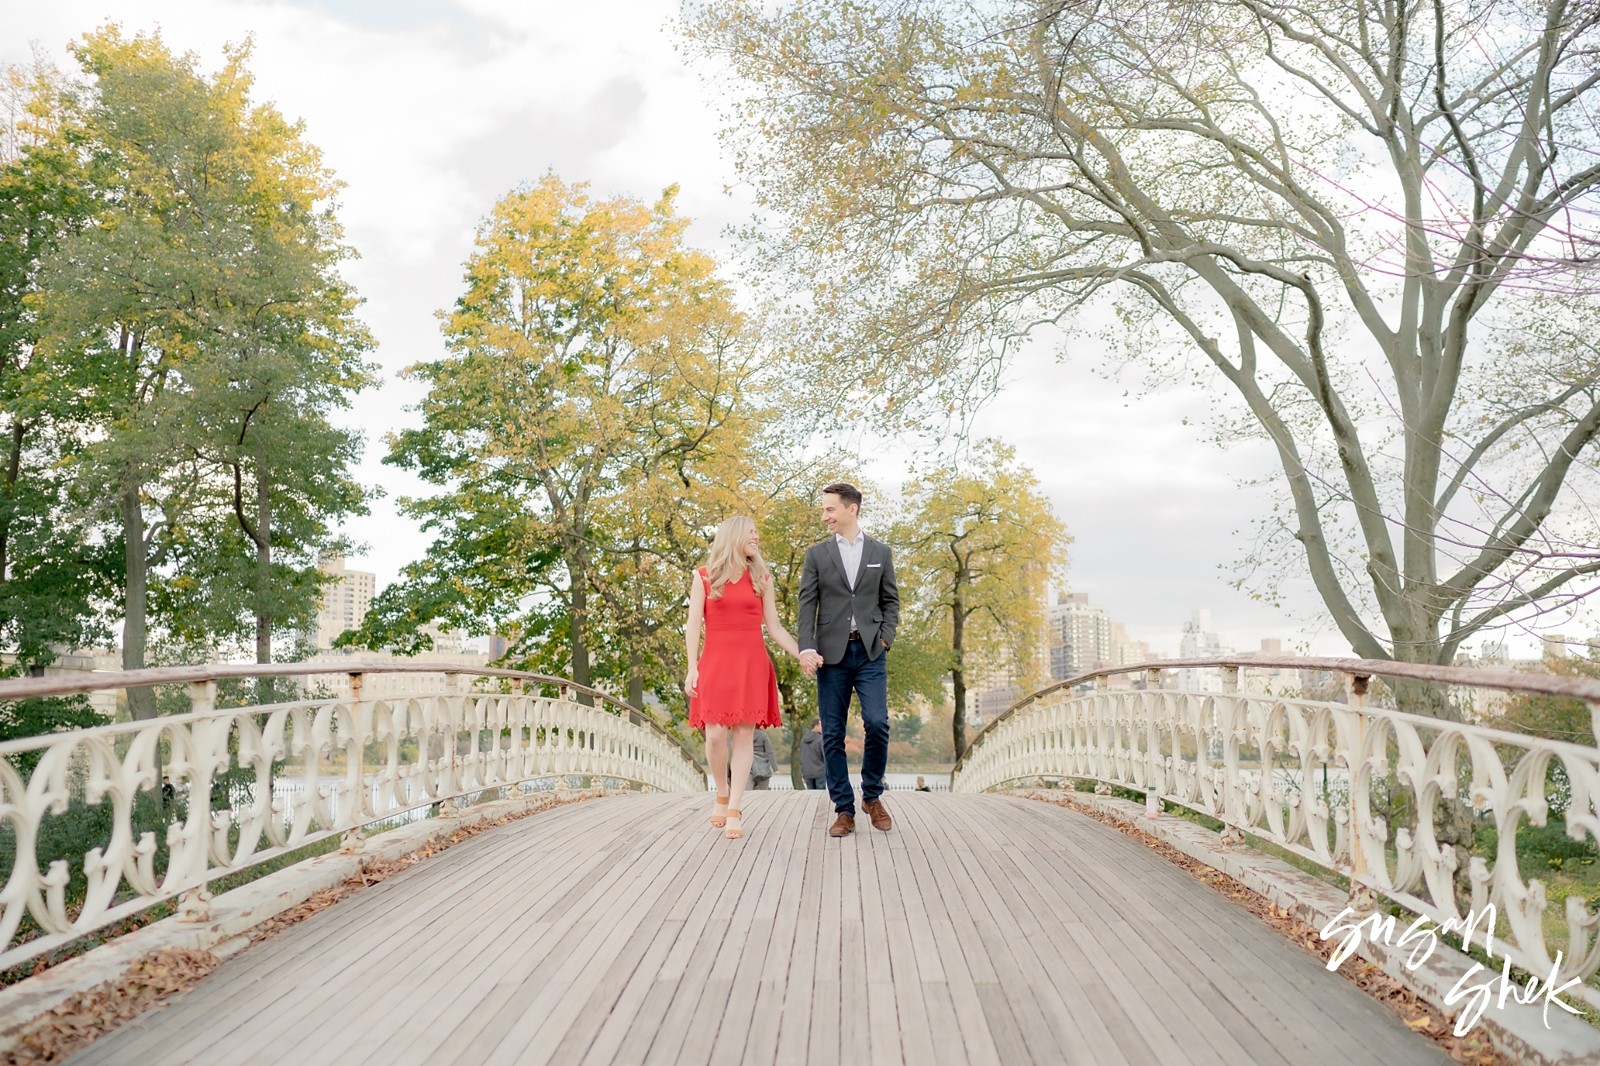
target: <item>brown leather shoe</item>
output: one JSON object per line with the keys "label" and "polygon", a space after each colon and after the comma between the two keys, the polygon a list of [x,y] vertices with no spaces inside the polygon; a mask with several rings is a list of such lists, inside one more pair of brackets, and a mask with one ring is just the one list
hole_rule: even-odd
{"label": "brown leather shoe", "polygon": [[855,819],[853,814],[840,812],[828,831],[829,837],[844,837],[853,832]]}
{"label": "brown leather shoe", "polygon": [[881,799],[875,799],[868,801],[864,801],[862,805],[874,828],[883,831],[889,831],[892,826],[892,820]]}

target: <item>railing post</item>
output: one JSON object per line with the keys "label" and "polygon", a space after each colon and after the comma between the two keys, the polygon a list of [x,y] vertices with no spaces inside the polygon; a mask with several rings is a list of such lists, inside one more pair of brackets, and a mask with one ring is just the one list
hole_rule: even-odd
{"label": "railing post", "polygon": [[[1348,903],[1358,914],[1367,914],[1376,910],[1377,901],[1373,891],[1361,881],[1366,876],[1363,829],[1358,820],[1355,801],[1358,765],[1351,764],[1350,769],[1350,808],[1351,884]],[[1353,756],[1359,760],[1364,749],[1366,726],[1365,704],[1370,688],[1370,675],[1347,674],[1347,705],[1355,715],[1354,726],[1355,738]]]}
{"label": "railing post", "polygon": [[217,689],[217,684],[215,680],[200,681],[189,684],[189,690],[190,712],[195,713],[208,713],[215,710]]}
{"label": "railing post", "polygon": [[[1238,780],[1231,777],[1225,781],[1223,801],[1220,805],[1224,823],[1219,835],[1221,844],[1225,846],[1245,844],[1245,835],[1240,828],[1228,822],[1229,806],[1228,799],[1238,795]],[[1224,665],[1219,668],[1223,700],[1229,700],[1230,727],[1235,716],[1232,712],[1237,710],[1232,701],[1236,700],[1241,688],[1241,671],[1238,665]],[[1238,769],[1231,763],[1225,763],[1224,773]],[[1267,768],[1263,762],[1262,775],[1267,775]],[[1219,728],[1221,723],[1215,723]]]}
{"label": "railing post", "polygon": [[211,904],[213,896],[207,885],[199,885],[183,893],[179,900],[177,916],[180,922],[191,923],[209,922],[212,918]]}

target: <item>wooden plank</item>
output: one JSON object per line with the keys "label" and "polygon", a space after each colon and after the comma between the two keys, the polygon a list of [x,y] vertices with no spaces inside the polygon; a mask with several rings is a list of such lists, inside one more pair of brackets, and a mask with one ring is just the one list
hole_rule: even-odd
{"label": "wooden plank", "polygon": [[1054,1062],[1053,1041],[1039,1006],[1026,982],[1008,979],[1019,969],[991,909],[999,902],[990,896],[995,886],[980,885],[967,870],[974,846],[971,836],[958,830],[963,812],[971,798],[957,796],[948,801],[949,815],[930,824],[938,834],[938,847],[946,862],[939,886],[948,906],[963,900],[981,901],[982,906],[965,906],[955,920],[965,958],[984,958],[985,977],[975,981],[975,992],[1002,1062]]}
{"label": "wooden plank", "polygon": [[799,1066],[811,1057],[811,1017],[816,1009],[816,976],[822,936],[822,897],[827,891],[827,857],[839,843],[827,835],[827,826],[834,821],[834,806],[825,791],[811,801],[811,831],[806,844],[806,859],[800,895],[800,910],[795,918],[794,942],[787,967],[768,967],[763,974],[764,981],[781,981],[781,996],[778,1001],[778,1048],[774,1062],[781,1066]]}
{"label": "wooden plank", "polygon": [[[783,1016],[785,985],[800,929],[801,902],[812,859],[820,854],[822,835],[819,815],[821,796],[812,796],[809,800],[793,804],[796,815],[792,828],[785,873],[775,905],[768,945],[759,970],[752,975],[755,995],[751,1008],[751,1017],[739,1062],[766,1064],[776,1062],[780,1027]],[[731,1048],[736,1041],[726,1042]],[[815,934],[807,932],[808,939]]]}
{"label": "wooden plank", "polygon": [[[474,1064],[527,1061],[539,1053],[532,1040],[566,985],[580,975],[593,957],[596,943],[615,929],[656,887],[650,879],[684,844],[712,830],[696,826],[693,834],[670,832],[653,834],[648,844],[587,883],[587,895],[574,900],[570,892],[564,894],[561,916],[552,923],[552,935],[511,988],[504,978],[494,991],[494,1008],[486,1018],[480,1010],[461,1019],[459,1038],[448,1045],[457,1063]],[[607,950],[619,950],[620,942],[606,941]]]}
{"label": "wooden plank", "polygon": [[[1345,1034],[1356,1030],[1373,1036],[1363,1044],[1395,1062],[1438,1062],[1438,1051],[1400,1025],[1385,1009],[1350,984],[1317,982],[1324,972],[1314,959],[1225,898],[1135,841],[1075,812],[1020,800],[1011,801],[1079,823],[1075,833],[1052,824],[1037,831],[1054,839],[1082,844],[1017,868],[1025,874],[1042,878],[1048,892],[1063,890],[1097,859],[1115,872],[1082,885],[1091,895],[1107,894],[1096,905],[1120,911],[1140,906],[1146,918],[1122,923],[1128,933],[1144,941],[1142,954],[1166,969],[1182,972],[1206,1007],[1229,1026],[1235,1040],[1257,1046],[1260,1060],[1317,1061]],[[1317,987],[1278,1001],[1286,1014],[1266,1008],[1263,996],[1279,995],[1285,969],[1313,979]],[[1256,1018],[1298,1019],[1299,1025],[1259,1026]],[[1308,1000],[1320,1004],[1315,1014],[1303,1010]],[[1131,868],[1142,874],[1136,880],[1121,873]],[[1229,972],[1230,980],[1217,981],[1218,969]],[[1272,1050],[1259,1050],[1262,1040]],[[1117,890],[1131,894],[1114,898]]]}
{"label": "wooden plank", "polygon": [[[519,922],[480,923],[488,932],[487,938],[474,938],[464,950],[444,945],[451,958],[441,967],[427,994],[417,1002],[407,1003],[400,1024],[363,1061],[381,1064],[389,1063],[406,1054],[442,1055],[445,1035],[455,1030],[481,1008],[482,998],[502,977],[484,962],[500,955],[499,946],[516,932]],[[631,831],[638,835],[635,850],[642,839],[662,838],[683,822],[686,811],[664,804],[659,811],[633,821]],[[507,870],[500,879],[511,895],[535,896],[517,875]],[[542,911],[538,922],[548,930],[553,920],[550,911]],[[630,858],[613,852],[616,862],[627,863]],[[475,900],[472,910],[466,912],[469,919],[477,908]],[[644,861],[649,855],[641,855],[636,861]],[[549,863],[559,870],[561,864]]]}
{"label": "wooden plank", "polygon": [[800,868],[798,858],[804,855],[799,837],[808,824],[804,805],[790,802],[781,806],[782,816],[774,819],[770,832],[771,845],[758,861],[767,865],[767,879],[754,908],[750,929],[741,945],[728,1000],[724,1007],[723,1018],[706,1060],[713,1066],[741,1066],[746,1063],[771,1062],[772,1051],[765,1060],[755,1057],[749,1048],[750,1036],[756,1025],[762,975],[769,955],[779,950],[782,899],[791,898]]}
{"label": "wooden plank", "polygon": [[[1375,1053],[1403,1057],[1418,1050],[1418,1039],[1368,996],[1352,986],[1325,985],[1320,961],[1287,942],[1252,915],[1200,883],[1182,869],[1165,862],[1140,881],[1144,896],[1163,918],[1135,927],[1152,951],[1187,963],[1214,992],[1228,1001],[1256,1034],[1289,1061],[1304,1061],[1326,1047],[1331,1035],[1343,1030],[1371,1032],[1368,1047]],[[1063,812],[1119,839],[1105,842],[1108,847],[1144,849],[1142,845],[1073,812]],[[1290,1025],[1280,1020],[1304,1016],[1303,1004],[1309,1000],[1320,1003],[1314,1024]],[[1207,921],[1199,923],[1181,917],[1195,912],[1198,894],[1209,904],[1213,899],[1228,906],[1207,908]],[[1221,967],[1233,979],[1218,983],[1211,977]],[[1032,803],[1046,813],[1056,808]]]}
{"label": "wooden plank", "polygon": [[[1142,1038],[1130,1010],[1108,997],[1101,997],[1102,1010],[1086,1010],[1090,988],[1100,993],[1100,977],[1079,957],[1062,958],[1061,946],[1071,943],[1065,926],[1075,923],[1076,908],[1070,898],[1055,899],[1040,891],[1039,879],[1033,878],[1035,861],[1017,861],[1013,867],[1024,876],[1012,880],[1016,886],[1026,884],[1033,892],[1022,895],[1012,914],[1025,913],[1028,921],[1019,930],[1032,946],[1049,987],[1054,990],[1053,1002],[1061,1003],[1081,1035],[1094,1062],[1137,1064],[1155,1060],[1155,1055]],[[1010,852],[1002,849],[988,854],[988,861],[1009,862]],[[1037,860],[1042,849],[1029,845],[1027,858]],[[1120,1039],[1112,1034],[1113,1025],[1124,1035]]]}
{"label": "wooden plank", "polygon": [[[964,872],[973,892],[987,901],[991,916],[999,921],[999,930],[979,925],[991,954],[1004,954],[1003,982],[1022,1021],[1022,1035],[1036,1061],[1093,1064],[1124,1061],[1103,1027],[1086,1023],[1075,1009],[1079,996],[1065,997],[1038,951],[1048,934],[1039,917],[1040,901],[1033,885],[1015,874],[1014,849],[1003,842],[1004,827],[986,816],[990,808],[964,803],[952,805],[949,825],[983,847],[981,854],[973,847],[958,853],[966,860]],[[1025,1000],[1017,987],[1031,999]]]}
{"label": "wooden plank", "polygon": [[863,908],[865,924],[882,928],[883,950],[868,957],[869,1006],[873,1055],[882,1060],[900,1059],[912,1063],[933,1063],[935,1056],[921,985],[905,916],[895,858],[905,853],[891,844],[896,832],[872,835],[869,853],[871,891],[864,879]]}
{"label": "wooden plank", "polygon": [[[834,1066],[841,1061],[841,991],[840,987],[842,915],[839,903],[842,875],[842,852],[856,843],[852,835],[842,838],[828,838],[824,846],[819,883],[817,944],[810,984],[805,1061],[810,1066]],[[787,1056],[781,1056],[779,1062],[789,1061]]]}
{"label": "wooden plank", "polygon": [[[1158,1058],[1181,1055],[1181,1061],[1220,1066],[1226,1060],[1221,1048],[1228,1048],[1238,1055],[1238,1047],[1212,1017],[1202,1017],[1193,993],[1174,978],[1158,959],[1153,973],[1148,959],[1132,948],[1132,939],[1125,934],[1130,921],[1106,901],[1092,920],[1067,927],[1064,934],[1074,943],[1092,969],[1105,980],[1108,991],[1120,1002],[1145,1003],[1158,998],[1171,1009],[1163,1012],[1164,1025],[1141,1030]],[[1106,864],[1090,862],[1080,872],[1082,879],[1102,882],[1119,878],[1122,872]]]}
{"label": "wooden plank", "polygon": [[[707,944],[706,978],[690,1017],[677,1058],[690,1062],[709,1061],[726,1028],[727,1039],[742,1047],[748,1029],[748,1016],[731,1011],[738,983],[738,968],[746,953],[764,952],[767,938],[757,934],[757,910],[770,885],[776,893],[776,850],[785,840],[784,827],[778,819],[756,818],[755,809],[747,798],[745,806],[752,816],[746,823],[747,837],[734,845],[740,852],[740,862],[750,859],[750,872],[738,892],[724,891],[713,911],[711,926],[716,945]],[[763,817],[771,808],[763,802],[760,807]]]}
{"label": "wooden plank", "polygon": [[866,925],[863,912],[862,853],[870,847],[870,836],[879,832],[872,829],[862,810],[855,834],[839,843],[839,887],[836,901],[839,936],[839,1008],[837,1020],[840,1062],[873,1062],[868,1013],[866,954],[876,949],[883,931]]}
{"label": "wooden plank", "polygon": [[[463,889],[477,878],[475,858],[484,853],[513,862],[536,848],[540,830],[553,828],[557,834],[589,820],[578,816],[581,803],[508,825],[457,845],[449,854],[409,869],[337,906],[314,915],[300,925],[224,964],[217,975],[193,995],[94,1045],[90,1050],[104,1049],[110,1063],[144,1055],[169,1042],[172,1029],[189,1032],[203,1023],[206,1040],[191,1041],[170,1053],[174,1062],[205,1061],[208,1047],[235,1039],[252,1041],[251,1028],[278,1011],[299,1012],[306,1001],[326,1001],[326,987],[337,987],[345,972],[360,965],[362,941],[377,927],[415,920],[430,911],[425,891]],[[307,986],[307,974],[331,984]],[[625,807],[614,812],[620,825],[629,814]]]}
{"label": "wooden plank", "polygon": [[702,892],[713,876],[709,873],[723,845],[715,832],[706,832],[689,846],[686,860],[674,879],[666,883],[660,896],[652,906],[646,925],[655,922],[660,930],[631,972],[621,977],[621,987],[584,1054],[583,1061],[600,1064],[612,1062],[629,1032],[649,1032],[658,1019],[648,1022],[641,1012],[658,986],[657,976],[668,955],[683,933],[684,919],[672,916],[681,901]]}
{"label": "wooden plank", "polygon": [[[1154,870],[1140,882],[1144,902],[1164,918],[1135,928],[1149,952],[1178,969],[1197,986],[1197,995],[1239,1043],[1253,1048],[1252,1057],[1259,1061],[1302,1061],[1315,1049],[1280,1025],[1259,1026],[1257,1020],[1278,1017],[1270,994],[1264,1001],[1256,991],[1270,991],[1278,982],[1259,977],[1280,952],[1242,949],[1239,936],[1245,929],[1226,934],[1211,921],[1204,932],[1191,932],[1192,921],[1167,920],[1167,916],[1193,913],[1196,901],[1193,890],[1201,887],[1184,871],[1172,868],[1179,878],[1165,877],[1165,871]],[[1218,970],[1232,974],[1232,980],[1218,982],[1216,977]]]}
{"label": "wooden plank", "polygon": [[[448,1028],[453,1020],[470,1015],[479,1006],[475,1001],[465,1002],[452,995],[438,964],[417,967],[417,959],[446,960],[462,956],[462,942],[470,938],[475,927],[489,926],[507,932],[517,927],[503,914],[478,903],[491,883],[513,881],[503,866],[481,870],[482,879],[463,893],[429,892],[437,917],[424,927],[401,937],[382,931],[367,954],[367,971],[398,975],[395,981],[368,982],[354,997],[333,997],[325,1008],[305,1018],[309,1037],[322,1028],[323,1034],[314,1041],[319,1053],[355,1063],[379,1054],[392,1033],[342,1025],[343,1012],[392,1011],[404,1018],[431,1002],[444,999],[445,1012],[434,1027],[414,1030],[411,1044],[399,1046],[414,1049],[417,1042]],[[637,859],[641,841],[650,839],[649,827],[672,814],[666,808],[657,808],[648,818],[622,823],[612,832],[587,834],[583,839],[593,846],[600,866],[624,866]],[[521,922],[537,922],[549,938],[567,925],[566,915],[548,903],[551,897],[565,894],[574,880],[584,882],[570,875],[553,880],[537,906],[522,911]],[[469,956],[469,961],[479,962],[480,956]],[[496,958],[491,946],[486,957]]]}
{"label": "wooden plank", "polygon": [[[641,1058],[644,1063],[674,1063],[685,1057],[686,1043],[690,1049],[685,1061],[699,1061],[714,1037],[716,1017],[703,1016],[699,1025],[694,1025],[702,996],[714,981],[719,985],[710,998],[727,995],[721,979],[713,973],[733,913],[747,889],[760,850],[748,846],[750,838],[738,841],[725,841],[718,870],[720,883],[712,887],[694,916],[685,926],[686,936],[682,936],[664,963],[657,980],[673,985],[673,995],[666,1001],[665,1012]],[[755,812],[781,794],[768,793],[744,804],[753,828],[758,823]],[[626,1056],[626,1044],[619,1056]]]}
{"label": "wooden plank", "polygon": [[[965,1062],[1002,1063],[996,1034],[992,1033],[978,996],[977,985],[997,983],[992,964],[976,943],[966,952],[956,922],[968,905],[958,899],[947,898],[939,882],[947,875],[948,858],[940,849],[944,842],[939,819],[934,817],[905,818],[904,830],[916,841],[907,851],[920,909],[931,927],[931,940],[942,978],[931,983],[942,986],[948,996],[951,1014],[957,1025]],[[959,797],[948,797],[950,802],[959,802]],[[964,923],[960,932],[969,932]]]}
{"label": "wooden plank", "polygon": [[609,1062],[629,1027],[649,985],[681,929],[681,923],[665,921],[670,901],[679,898],[717,843],[709,832],[696,842],[682,846],[682,857],[662,886],[661,892],[638,924],[627,945],[586,1000],[580,1004],[558,1004],[557,1011],[570,1011],[571,1025],[550,1056],[553,1062]]}

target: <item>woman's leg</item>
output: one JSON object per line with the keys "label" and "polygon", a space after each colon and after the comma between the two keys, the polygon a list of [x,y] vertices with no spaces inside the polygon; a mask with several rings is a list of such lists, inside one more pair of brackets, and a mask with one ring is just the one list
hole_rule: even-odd
{"label": "woman's leg", "polygon": [[730,802],[728,793],[725,789],[728,778],[729,754],[729,727],[707,723],[705,730],[707,759],[716,791],[716,799],[713,814],[710,819],[710,824],[719,828],[725,825]]}
{"label": "woman's leg", "polygon": [[742,836],[741,811],[742,798],[749,780],[751,767],[753,763],[753,725],[732,726],[731,781],[728,824],[725,836],[732,838]]}

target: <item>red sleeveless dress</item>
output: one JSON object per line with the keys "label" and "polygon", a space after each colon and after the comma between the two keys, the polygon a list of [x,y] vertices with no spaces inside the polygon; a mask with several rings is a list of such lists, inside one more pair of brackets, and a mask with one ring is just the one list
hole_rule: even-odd
{"label": "red sleeveless dress", "polygon": [[704,642],[698,665],[696,695],[691,698],[689,720],[691,727],[703,730],[707,725],[774,727],[782,724],[774,666],[767,652],[763,631],[764,603],[752,588],[748,572],[724,585],[719,599],[711,599],[708,576],[703,569],[697,572],[706,592],[704,615]]}

